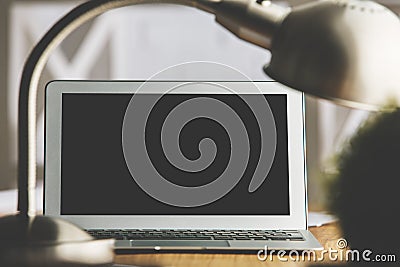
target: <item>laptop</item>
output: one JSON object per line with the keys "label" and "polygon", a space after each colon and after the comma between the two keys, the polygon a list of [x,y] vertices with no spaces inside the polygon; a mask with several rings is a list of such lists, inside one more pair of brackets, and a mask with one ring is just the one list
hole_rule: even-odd
{"label": "laptop", "polygon": [[51,81],[46,88],[45,167],[44,214],[69,221],[81,227],[97,238],[115,238],[115,250],[120,251],[186,251],[253,251],[263,249],[295,249],[300,250],[323,249],[307,228],[307,210],[305,158],[304,95],[275,82],[132,81]]}

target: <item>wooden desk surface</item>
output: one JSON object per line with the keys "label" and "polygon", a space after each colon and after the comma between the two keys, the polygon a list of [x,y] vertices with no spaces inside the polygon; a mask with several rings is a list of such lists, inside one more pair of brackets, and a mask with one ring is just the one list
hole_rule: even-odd
{"label": "wooden desk surface", "polygon": [[[277,256],[273,256],[272,260],[260,261],[255,254],[194,254],[174,253],[166,254],[147,254],[125,255],[120,255],[116,256],[116,262],[120,264],[130,264],[142,266],[189,267],[193,266],[222,267],[227,266],[231,267],[262,266],[307,266],[311,263],[303,262],[283,262],[279,260]],[[316,227],[312,227],[310,230],[323,246],[327,249],[331,248],[336,250],[336,243],[338,239],[342,237],[337,223]],[[327,257],[323,263],[329,263],[329,259]]]}

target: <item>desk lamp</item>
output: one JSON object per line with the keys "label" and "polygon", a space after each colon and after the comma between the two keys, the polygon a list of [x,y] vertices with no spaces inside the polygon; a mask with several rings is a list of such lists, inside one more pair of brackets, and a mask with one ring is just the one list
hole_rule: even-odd
{"label": "desk lamp", "polygon": [[93,0],[82,4],[75,8],[62,18],[48,31],[31,52],[25,64],[20,85],[19,108],[19,146],[18,215],[0,218],[0,262],[25,266],[56,266],[67,263],[71,266],[109,264],[112,260],[112,244],[110,240],[95,240],[77,227],[61,220],[36,215],[34,197],[36,181],[36,102],[38,81],[50,53],[67,35],[85,22],[109,10],[134,4],[155,3],[165,3],[191,6],[216,15],[217,22],[242,39],[271,51],[272,55],[270,64],[264,68],[267,74],[278,81],[290,87],[352,107],[361,107],[374,108],[385,102],[389,97],[400,101],[400,90],[396,90],[400,83],[400,20],[396,15],[381,5],[368,1],[346,0],[328,0],[315,2],[290,9],[277,6],[269,1],[225,0]]}

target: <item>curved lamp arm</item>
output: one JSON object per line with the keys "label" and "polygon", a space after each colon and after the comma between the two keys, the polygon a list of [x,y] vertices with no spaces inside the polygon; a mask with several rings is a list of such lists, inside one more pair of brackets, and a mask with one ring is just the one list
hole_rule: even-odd
{"label": "curved lamp arm", "polygon": [[76,7],[61,19],[48,31],[31,52],[25,64],[23,69],[19,92],[19,137],[18,160],[19,164],[18,183],[18,209],[21,215],[34,216],[36,212],[35,207],[36,163],[36,107],[39,78],[50,54],[57,45],[79,26],[93,18],[109,10],[135,4],[159,3],[184,5],[195,7],[210,13],[215,13],[217,21],[239,37],[262,47],[269,48],[271,37],[286,14],[286,10],[273,5],[266,7],[256,2],[251,2],[244,0],[91,0]]}
{"label": "curved lamp arm", "polygon": [[348,0],[344,1],[333,0],[317,1],[297,7],[292,10],[281,8],[267,1],[243,0],[91,0],[73,9],[53,26],[33,49],[24,67],[20,87],[19,110],[19,177],[18,184],[19,194],[18,207],[20,214],[33,216],[35,212],[34,190],[36,183],[36,104],[38,81],[50,52],[72,31],[87,21],[109,10],[134,4],[157,3],[177,4],[191,6],[215,14],[217,22],[242,39],[264,48],[271,50],[272,56],[270,64],[263,69],[276,80],[291,87],[313,95],[329,99],[348,106],[373,108],[382,104],[389,98],[396,100],[400,108],[400,76],[397,72],[400,68],[400,19],[385,7],[371,1]]}
{"label": "curved lamp arm", "polygon": [[[60,20],[52,27],[32,50],[25,64],[23,69],[19,92],[19,135],[18,160],[19,164],[18,183],[18,209],[20,214],[34,216],[36,212],[35,207],[36,166],[36,109],[38,86],[40,76],[50,54],[58,44],[77,28],[84,23],[97,16],[111,9],[144,2],[143,0],[101,0],[97,1],[89,1],[75,8]],[[169,3],[174,3],[194,6],[196,2],[185,0],[168,0]],[[145,3],[157,2],[161,2],[156,0],[146,0]]]}

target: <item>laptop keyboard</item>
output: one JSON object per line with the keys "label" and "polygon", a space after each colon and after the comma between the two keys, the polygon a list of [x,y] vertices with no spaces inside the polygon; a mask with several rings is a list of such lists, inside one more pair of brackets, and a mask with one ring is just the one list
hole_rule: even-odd
{"label": "laptop keyboard", "polygon": [[282,240],[303,241],[304,239],[300,232],[295,230],[154,230],[148,229],[144,230],[128,229],[92,229],[86,231],[96,239],[103,239],[114,238],[118,240]]}

